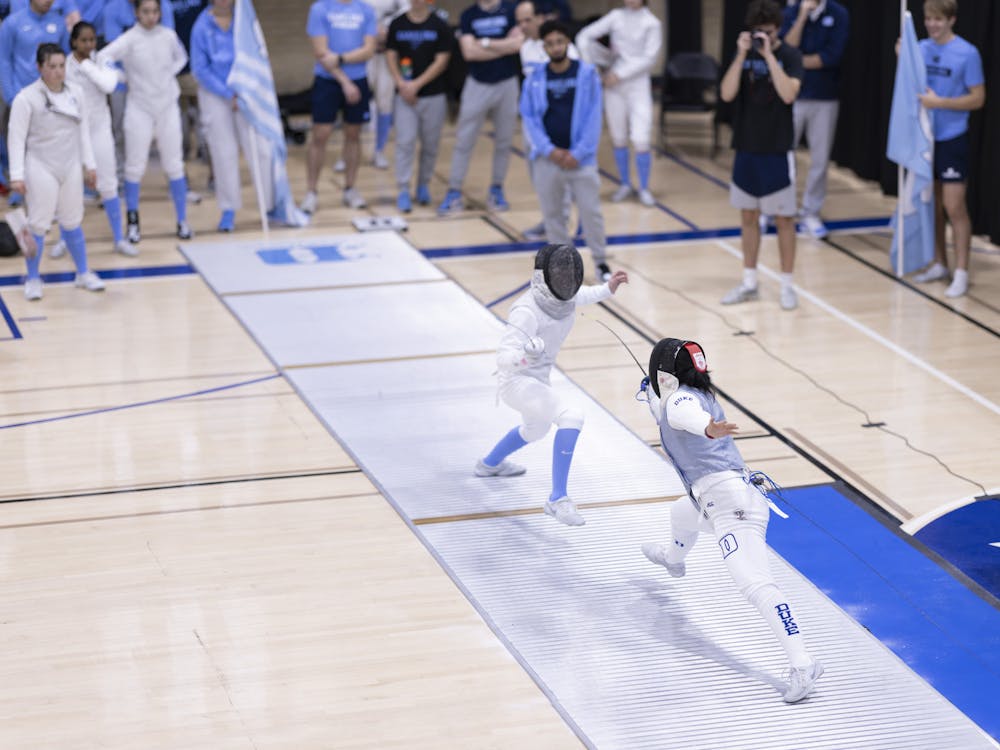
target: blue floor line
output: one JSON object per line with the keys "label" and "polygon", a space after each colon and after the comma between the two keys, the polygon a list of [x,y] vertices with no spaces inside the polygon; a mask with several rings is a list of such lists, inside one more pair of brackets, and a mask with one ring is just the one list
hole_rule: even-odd
{"label": "blue floor line", "polygon": [[6,323],[12,335],[10,339],[6,338],[0,340],[11,340],[22,339],[23,337],[13,317],[1,296],[0,297],[0,316],[2,316]]}
{"label": "blue floor line", "polygon": [[[784,490],[785,503],[778,503],[791,517],[790,522],[774,517],[768,528],[768,541],[772,548],[882,642],[931,685],[993,737],[1000,739],[1000,612],[919,548],[880,522],[831,485]],[[827,664],[828,672],[836,671],[837,664]]]}
{"label": "blue floor line", "polygon": [[[100,270],[92,269],[101,278],[107,280],[185,275],[191,275],[196,273],[193,267],[187,264],[174,265]],[[44,283],[59,283],[72,282],[76,277],[75,271],[69,272],[55,272],[42,274],[41,277]],[[11,276],[0,276],[0,287],[19,286],[24,283],[24,275],[15,275]]]}

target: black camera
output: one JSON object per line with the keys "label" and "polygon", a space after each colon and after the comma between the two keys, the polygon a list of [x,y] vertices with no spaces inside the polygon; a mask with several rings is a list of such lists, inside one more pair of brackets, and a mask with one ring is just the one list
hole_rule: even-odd
{"label": "black camera", "polygon": [[759,51],[763,49],[764,45],[764,38],[756,35],[752,37],[752,45],[754,50]]}

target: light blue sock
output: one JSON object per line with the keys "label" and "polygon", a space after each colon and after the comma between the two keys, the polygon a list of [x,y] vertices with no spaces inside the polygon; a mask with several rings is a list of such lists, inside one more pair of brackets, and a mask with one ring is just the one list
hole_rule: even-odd
{"label": "light blue sock", "polygon": [[40,264],[44,249],[44,235],[33,235],[36,245],[37,251],[33,258],[26,257],[27,275],[27,279],[36,279],[40,278]]}
{"label": "light blue sock", "polygon": [[138,211],[140,199],[140,183],[136,182],[130,182],[126,180],[124,184],[125,190],[125,195],[126,209],[129,211]]}
{"label": "light blue sock", "polygon": [[115,244],[120,243],[123,239],[121,205],[120,199],[116,196],[103,201],[103,205],[113,236],[113,240]]}
{"label": "light blue sock", "polygon": [[515,427],[506,434],[483,460],[486,465],[492,467],[498,466],[506,457],[527,444],[527,443],[520,434],[519,427]]}
{"label": "light blue sock", "polygon": [[619,173],[620,179],[623,185],[630,185],[630,175],[629,152],[628,147],[613,148],[614,159]]}
{"label": "light blue sock", "polygon": [[635,159],[640,188],[644,190],[648,189],[649,179],[651,167],[651,153],[648,151],[635,154]]}
{"label": "light blue sock", "polygon": [[81,226],[71,230],[61,229],[62,238],[65,242],[79,274],[87,273],[88,268],[85,237]]}
{"label": "light blue sock", "polygon": [[376,128],[376,137],[375,152],[382,152],[387,142],[392,125],[393,116],[391,114],[379,114],[377,119]]}
{"label": "light blue sock", "polygon": [[186,221],[187,180],[185,176],[174,180],[170,180],[169,185],[171,196],[173,201],[178,222],[182,222]]}
{"label": "light blue sock", "polygon": [[552,479],[552,493],[549,501],[555,501],[567,495],[567,488],[568,476],[576,443],[580,433],[580,429],[560,429],[556,432],[553,444]]}

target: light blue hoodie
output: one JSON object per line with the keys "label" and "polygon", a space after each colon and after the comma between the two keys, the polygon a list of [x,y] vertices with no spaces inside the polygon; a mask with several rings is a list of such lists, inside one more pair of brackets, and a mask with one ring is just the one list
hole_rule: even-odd
{"label": "light blue hoodie", "polygon": [[[581,167],[595,165],[602,128],[602,87],[596,68],[591,64],[581,61],[578,69],[571,122],[570,151]],[[520,102],[520,110],[524,126],[532,146],[529,159],[547,158],[554,148],[542,121],[548,107],[547,84],[548,64],[536,66],[529,77],[524,81]]]}
{"label": "light blue hoodie", "polygon": [[192,28],[190,50],[190,63],[192,74],[200,86],[213,94],[228,100],[235,94],[226,83],[233,64],[235,55],[232,23],[228,31],[221,30],[210,9],[205,9],[199,15]]}

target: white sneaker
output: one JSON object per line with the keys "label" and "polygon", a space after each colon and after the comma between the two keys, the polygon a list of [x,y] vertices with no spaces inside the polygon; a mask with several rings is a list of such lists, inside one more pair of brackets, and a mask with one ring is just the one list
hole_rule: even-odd
{"label": "white sneaker", "polygon": [[333,171],[337,173],[341,173],[346,170],[346,166],[345,161],[341,158],[336,161],[333,166]]}
{"label": "white sneaker", "polygon": [[125,240],[121,240],[114,245],[113,252],[117,252],[129,257],[136,257],[139,253],[139,247]]}
{"label": "white sneaker", "polygon": [[803,216],[799,225],[799,232],[814,239],[821,239],[827,236],[829,233],[828,229],[818,216],[812,215]]}
{"label": "white sneaker", "polygon": [[316,210],[317,206],[317,194],[310,190],[305,196],[298,208],[304,213],[311,216]]}
{"label": "white sneaker", "polygon": [[345,188],[343,195],[343,201],[344,205],[352,209],[364,209],[367,205],[365,200],[355,187]]}
{"label": "white sneaker", "polygon": [[780,291],[780,305],[783,310],[793,310],[797,308],[798,304],[797,295],[793,286],[783,286]]}
{"label": "white sneaker", "polygon": [[953,298],[963,297],[967,292],[969,286],[968,277],[968,273],[956,270],[952,281],[944,293],[946,297]]}
{"label": "white sneaker", "polygon": [[545,513],[553,517],[561,523],[570,526],[581,526],[585,525],[585,519],[579,514],[575,505],[568,496],[564,496],[556,501],[547,501],[544,508]]}
{"label": "white sneaker", "polygon": [[639,191],[639,200],[642,205],[649,207],[655,206],[656,202],[655,198],[651,192],[647,189],[643,189]]}
{"label": "white sneaker", "polygon": [[746,288],[741,284],[728,292],[721,300],[721,304],[726,305],[731,305],[759,299],[759,293],[757,288]]}
{"label": "white sneaker", "polygon": [[105,285],[102,279],[97,274],[92,271],[88,271],[81,274],[79,273],[75,276],[74,284],[77,288],[81,288],[95,292],[105,290]]}
{"label": "white sneaker", "polygon": [[948,270],[942,263],[934,262],[931,266],[914,276],[913,280],[918,283],[926,283],[940,280],[948,278]]}
{"label": "white sneaker", "polygon": [[686,574],[686,567],[684,562],[674,563],[670,562],[668,556],[668,549],[666,545],[654,543],[644,543],[642,546],[642,552],[649,561],[665,567],[670,575],[677,578],[682,577]]}
{"label": "white sneaker", "polygon": [[195,205],[200,205],[204,197],[199,193],[194,191],[188,190],[186,194],[186,202]]}
{"label": "white sneaker", "polygon": [[526,468],[505,459],[500,462],[497,466],[490,466],[486,464],[480,459],[477,463],[474,470],[475,475],[481,477],[502,476],[500,477],[518,476],[526,473]]}
{"label": "white sneaker", "polygon": [[41,278],[31,278],[26,280],[24,288],[24,293],[26,300],[33,301],[42,299],[43,293],[43,286]]}
{"label": "white sneaker", "polygon": [[49,253],[50,258],[55,259],[61,258],[67,252],[67,244],[61,239],[51,246]]}
{"label": "white sneaker", "polygon": [[374,153],[373,160],[373,166],[377,169],[385,170],[389,168],[389,162],[381,150]]}
{"label": "white sneaker", "polygon": [[611,196],[611,201],[617,203],[624,201],[634,193],[632,186],[627,184],[621,184]]}
{"label": "white sneaker", "polygon": [[794,668],[789,671],[789,685],[783,696],[784,702],[793,703],[800,701],[812,692],[816,682],[825,671],[823,665],[818,661],[814,661],[808,667],[800,668]]}

